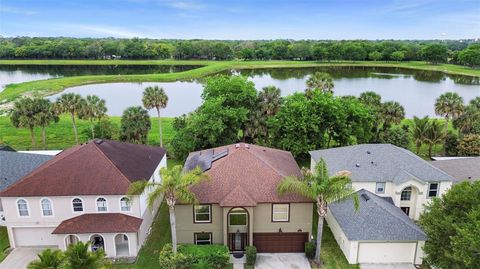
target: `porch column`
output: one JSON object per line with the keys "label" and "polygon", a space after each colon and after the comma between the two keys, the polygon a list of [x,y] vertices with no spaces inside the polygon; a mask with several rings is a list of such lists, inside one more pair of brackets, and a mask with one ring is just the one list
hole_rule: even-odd
{"label": "porch column", "polygon": [[227,246],[228,246],[228,213],[230,209],[230,208],[223,207],[222,209],[223,221],[223,244]]}
{"label": "porch column", "polygon": [[249,242],[248,246],[253,246],[253,230],[254,221],[253,223],[254,213],[254,209],[253,207],[249,207],[247,208],[246,208],[248,212],[249,216],[249,232],[248,230],[249,236],[248,234]]}

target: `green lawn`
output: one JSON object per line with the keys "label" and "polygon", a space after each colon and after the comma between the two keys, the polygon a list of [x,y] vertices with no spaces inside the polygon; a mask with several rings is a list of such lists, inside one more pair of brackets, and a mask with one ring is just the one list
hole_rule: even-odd
{"label": "green lawn", "polygon": [[411,69],[437,71],[446,73],[480,77],[480,70],[458,65],[446,64],[434,65],[423,62],[376,62],[368,61],[346,62],[347,61],[335,62],[295,61],[185,61],[163,60],[140,61],[118,60],[0,60],[1,65],[17,64],[62,65],[103,65],[112,64],[119,65],[139,64],[158,65],[175,64],[204,65],[202,67],[182,72],[173,73],[130,75],[109,75],[81,76],[57,78],[27,82],[16,84],[11,84],[6,87],[4,91],[0,92],[0,103],[9,102],[22,95],[29,94],[36,94],[44,96],[60,92],[69,87],[91,84],[118,82],[166,82],[180,80],[186,80],[198,78],[217,73],[225,70],[232,69],[273,68],[296,67],[335,66],[355,66],[398,67]]}
{"label": "green lawn", "polygon": [[9,240],[7,230],[7,228],[3,226],[1,226],[0,229],[0,262],[4,260],[7,255],[6,256],[5,250],[10,247]]}

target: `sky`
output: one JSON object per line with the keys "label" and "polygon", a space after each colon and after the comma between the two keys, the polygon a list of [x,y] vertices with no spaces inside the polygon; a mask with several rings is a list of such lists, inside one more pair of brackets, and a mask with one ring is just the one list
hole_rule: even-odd
{"label": "sky", "polygon": [[181,0],[177,1],[169,0],[0,0],[0,35],[7,37],[22,36],[114,37],[125,38],[134,37],[188,39],[360,39],[455,39],[480,38],[480,0],[295,0]]}

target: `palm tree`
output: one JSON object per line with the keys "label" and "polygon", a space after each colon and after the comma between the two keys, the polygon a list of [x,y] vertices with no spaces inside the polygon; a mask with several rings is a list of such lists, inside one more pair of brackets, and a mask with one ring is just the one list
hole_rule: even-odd
{"label": "palm tree", "polygon": [[250,138],[257,143],[259,139],[268,137],[268,133],[267,122],[268,118],[274,116],[280,109],[281,101],[282,101],[280,89],[274,86],[263,87],[257,96],[257,100],[255,109],[251,110],[249,117],[248,124],[246,125],[245,136]]}
{"label": "palm tree", "polygon": [[359,101],[369,107],[374,108],[372,109],[380,108],[382,104],[381,101],[381,96],[378,94],[372,91],[365,91],[367,92],[362,92],[359,97]]}
{"label": "palm tree", "polygon": [[461,137],[465,134],[475,133],[478,127],[480,122],[480,97],[475,97],[477,98],[472,99],[469,103],[464,109],[463,113],[453,120],[453,126],[459,130],[459,134]]}
{"label": "palm tree", "polygon": [[84,243],[80,241],[80,242],[70,245],[65,252],[66,261],[65,268],[70,269],[98,269],[103,268],[105,263],[104,259],[105,255],[104,251],[102,249],[95,251],[88,251],[91,243],[89,242]]}
{"label": "palm tree", "polygon": [[149,130],[151,129],[151,125],[150,116],[148,115],[148,111],[139,106],[127,108],[123,113],[121,120],[121,140],[126,141],[133,143],[146,143]]}
{"label": "palm tree", "polygon": [[426,142],[426,132],[428,131],[429,127],[429,119],[427,115],[423,118],[419,118],[415,116],[414,115],[413,122],[412,134],[416,148],[416,153],[418,156],[422,143]]}
{"label": "palm tree", "polygon": [[437,120],[432,120],[429,124],[425,134],[425,140],[429,146],[428,153],[430,159],[432,156],[432,148],[437,144],[443,139],[445,134],[442,132],[442,128],[440,124]]}
{"label": "palm tree", "polygon": [[261,109],[267,117],[270,117],[274,115],[279,111],[281,103],[282,98],[281,97],[281,90],[278,88],[274,86],[263,87],[262,89],[258,94],[258,99],[260,106]]}
{"label": "palm tree", "polygon": [[160,145],[163,148],[162,126],[160,114],[160,110],[166,107],[168,102],[168,97],[165,92],[164,89],[157,86],[152,86],[154,87],[148,87],[144,90],[143,95],[142,101],[145,108],[147,109],[151,109],[155,108],[157,111],[159,125]]}
{"label": "palm tree", "polygon": [[34,99],[27,97],[28,98],[23,98],[15,102],[12,112],[10,116],[10,119],[14,127],[19,128],[25,128],[29,129],[31,138],[32,148],[35,148],[36,144],[35,134],[34,130],[38,122],[36,118],[37,111],[38,107]]}
{"label": "palm tree", "polygon": [[94,120],[100,120],[106,116],[107,109],[104,99],[100,99],[97,95],[87,95],[84,104],[78,112],[80,119],[85,119],[90,121],[90,128],[93,140],[95,138],[94,125]]}
{"label": "palm tree", "polygon": [[443,116],[445,119],[444,134],[445,139],[448,131],[448,124],[451,119],[455,119],[463,113],[464,107],[464,102],[463,98],[456,93],[452,92],[448,92],[441,95],[436,99],[435,104],[435,113],[440,116]]}
{"label": "palm tree", "polygon": [[295,193],[316,201],[318,217],[317,235],[316,239],[317,243],[315,258],[315,263],[320,264],[320,252],[322,240],[323,223],[328,209],[328,204],[347,197],[353,195],[355,210],[358,210],[359,204],[358,196],[354,192],[351,186],[350,172],[346,171],[341,171],[331,177],[328,174],[327,167],[325,162],[322,158],[316,165],[313,172],[306,168],[302,170],[303,178],[297,178],[293,176],[286,177],[278,186],[278,193],[281,195],[287,193]]}
{"label": "palm tree", "polygon": [[64,259],[64,257],[61,251],[59,250],[46,249],[39,254],[37,255],[38,259],[29,263],[29,264],[26,269],[58,269],[62,267]]}
{"label": "palm tree", "polygon": [[333,93],[334,84],[333,79],[328,73],[320,72],[316,72],[306,80],[307,93],[314,89],[318,89],[324,92],[331,93]]}
{"label": "palm tree", "polygon": [[35,104],[38,108],[38,113],[35,114],[36,122],[37,120],[37,125],[41,127],[42,131],[42,140],[43,148],[46,149],[46,127],[47,127],[53,122],[58,122],[59,118],[57,114],[56,114],[50,101],[46,99],[45,99],[38,98],[34,100]]}
{"label": "palm tree", "polygon": [[71,117],[74,132],[75,140],[76,144],[78,144],[78,136],[76,124],[75,117],[81,109],[85,102],[85,100],[78,94],[71,93],[67,93],[61,95],[56,101],[54,106],[57,113],[60,114],[65,113],[69,113]]}
{"label": "palm tree", "polygon": [[381,109],[381,116],[383,119],[383,129],[386,130],[394,124],[400,124],[403,119],[404,119],[405,115],[405,111],[402,105],[399,103],[395,101],[390,101],[383,103]]}
{"label": "palm tree", "polygon": [[161,168],[160,173],[162,179],[161,182],[149,182],[141,180],[132,183],[128,192],[129,195],[141,195],[145,190],[149,191],[147,200],[149,208],[153,208],[156,202],[165,198],[167,204],[169,208],[169,213],[171,229],[173,252],[177,252],[176,220],[175,215],[175,205],[179,200],[183,203],[194,204],[198,203],[196,196],[190,191],[190,187],[210,177],[206,174],[198,167],[188,172],[184,172],[182,165],[177,165],[170,169]]}

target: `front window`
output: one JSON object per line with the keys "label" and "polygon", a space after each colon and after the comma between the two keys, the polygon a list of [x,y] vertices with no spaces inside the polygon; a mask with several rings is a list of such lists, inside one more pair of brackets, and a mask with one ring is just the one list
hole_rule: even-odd
{"label": "front window", "polygon": [[212,233],[194,233],[194,240],[196,245],[211,245],[212,243]]}
{"label": "front window", "polygon": [[131,202],[129,198],[125,197],[121,198],[120,201],[121,211],[131,211]]}
{"label": "front window", "polygon": [[229,214],[229,225],[240,225],[244,226],[247,225],[247,212],[242,208],[234,208],[236,209],[232,209]]}
{"label": "front window", "polygon": [[377,182],[376,185],[376,193],[385,193],[385,183],[383,182]]}
{"label": "front window", "polygon": [[83,212],[83,201],[79,198],[75,198],[72,201],[72,205],[74,213],[75,212]]}
{"label": "front window", "polygon": [[275,222],[288,222],[289,220],[289,204],[273,204],[272,207],[272,221]]}
{"label": "front window", "polygon": [[411,197],[412,189],[411,187],[408,187],[404,189],[401,194],[401,201],[410,201]]}
{"label": "front window", "polygon": [[102,198],[98,198],[96,202],[97,204],[97,211],[100,212],[105,212],[109,209],[107,207],[107,203],[106,199],[101,197]]}
{"label": "front window", "polygon": [[194,222],[197,223],[207,223],[211,222],[211,206],[209,205],[195,205],[194,208]]}
{"label": "front window", "polygon": [[439,184],[437,183],[430,183],[429,186],[428,194],[428,198],[435,197],[438,195]]}
{"label": "front window", "polygon": [[28,204],[26,200],[22,199],[20,199],[17,201],[17,205],[19,216],[29,216]]}
{"label": "front window", "polygon": [[51,216],[53,215],[53,211],[51,201],[49,199],[45,198],[41,200],[41,204],[42,212],[43,216]]}

